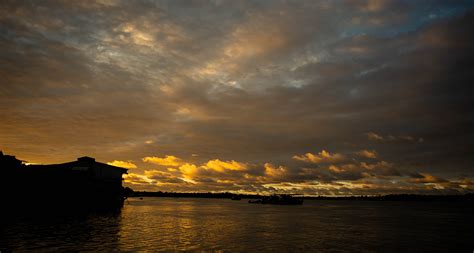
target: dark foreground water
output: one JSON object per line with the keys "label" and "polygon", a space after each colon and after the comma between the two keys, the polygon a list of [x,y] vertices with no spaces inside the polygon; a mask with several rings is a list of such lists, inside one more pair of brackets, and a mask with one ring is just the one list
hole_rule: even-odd
{"label": "dark foreground water", "polygon": [[464,203],[413,202],[333,201],[307,201],[301,206],[283,206],[248,204],[246,200],[238,201],[218,199],[146,198],[142,199],[130,199],[119,213],[58,214],[41,217],[2,217],[0,225],[0,250],[4,252],[9,250],[18,251],[178,251],[266,252],[347,251],[408,252],[412,251],[473,252],[474,248],[473,205]]}

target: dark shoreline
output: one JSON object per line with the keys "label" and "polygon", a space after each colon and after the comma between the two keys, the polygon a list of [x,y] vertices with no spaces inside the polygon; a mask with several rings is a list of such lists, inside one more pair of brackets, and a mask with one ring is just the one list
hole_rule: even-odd
{"label": "dark shoreline", "polygon": [[[394,194],[375,196],[365,196],[367,195],[359,196],[312,196],[296,195],[295,198],[298,198],[312,200],[353,200],[376,201],[439,201],[462,202],[474,202],[474,194],[472,193],[461,195],[428,195],[406,194]],[[208,198],[231,199],[234,195],[244,199],[259,199],[266,195],[248,194],[235,194],[227,192],[223,193],[191,193],[169,192],[159,192],[133,191],[129,188],[126,192],[126,197],[161,197],[184,198]]]}

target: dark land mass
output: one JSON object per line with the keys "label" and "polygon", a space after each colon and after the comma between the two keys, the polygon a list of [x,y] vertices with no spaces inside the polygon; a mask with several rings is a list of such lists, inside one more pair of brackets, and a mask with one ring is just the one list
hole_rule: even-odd
{"label": "dark land mass", "polygon": [[[396,194],[373,196],[307,196],[296,194],[291,194],[296,198],[316,200],[353,200],[376,201],[452,201],[456,202],[460,201],[465,202],[474,202],[474,194],[470,193],[462,195],[428,195],[406,194]],[[126,187],[124,191],[127,197],[163,197],[186,198],[219,198],[230,199],[235,196],[245,199],[261,199],[267,195],[251,194],[236,194],[228,192],[218,193],[214,193],[208,192],[204,193],[200,192],[193,193],[173,192],[165,192],[159,191],[155,192],[139,191],[135,191],[130,188]]]}

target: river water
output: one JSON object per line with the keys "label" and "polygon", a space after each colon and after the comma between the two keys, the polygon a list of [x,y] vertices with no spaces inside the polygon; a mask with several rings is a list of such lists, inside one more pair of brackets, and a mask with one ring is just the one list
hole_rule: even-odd
{"label": "river water", "polygon": [[474,248],[473,205],[464,203],[428,202],[394,202],[327,200],[306,200],[303,206],[284,206],[249,204],[246,200],[236,201],[224,199],[168,198],[130,198],[121,211],[114,213],[62,214],[45,217],[32,217],[28,216],[2,219],[0,230],[0,251],[155,251],[242,252],[296,252],[319,251],[342,252],[346,251],[407,252],[432,251],[449,252],[473,252]]}

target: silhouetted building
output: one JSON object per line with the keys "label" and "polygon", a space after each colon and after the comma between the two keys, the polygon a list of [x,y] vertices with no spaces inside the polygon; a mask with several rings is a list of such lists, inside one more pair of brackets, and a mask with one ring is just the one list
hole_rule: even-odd
{"label": "silhouetted building", "polygon": [[5,167],[6,168],[18,168],[22,165],[22,161],[15,158],[17,157],[9,155],[4,155],[2,151],[0,151],[0,164],[1,168]]}
{"label": "silhouetted building", "polygon": [[124,198],[124,193],[122,185],[122,175],[127,173],[127,169],[122,168],[95,161],[95,159],[90,157],[82,157],[77,159],[77,161],[59,164],[43,165],[26,165],[13,156],[8,156],[0,154],[0,165],[1,171],[0,187],[3,200],[7,199],[11,203],[23,205],[26,200],[27,203],[46,204],[56,206],[77,208],[94,206],[113,207],[122,206]]}

